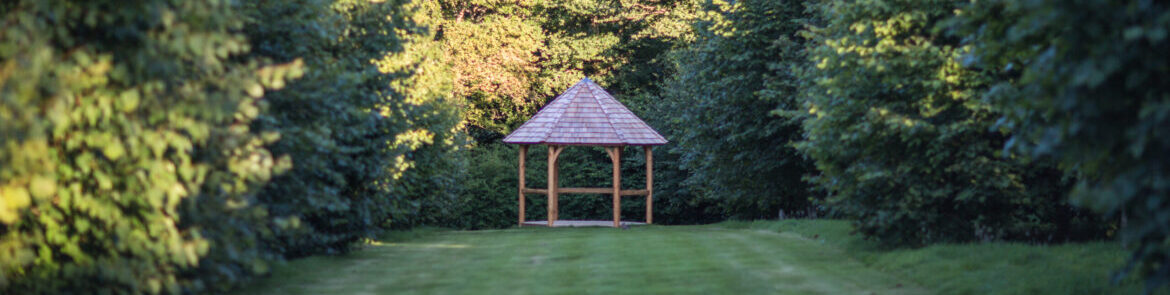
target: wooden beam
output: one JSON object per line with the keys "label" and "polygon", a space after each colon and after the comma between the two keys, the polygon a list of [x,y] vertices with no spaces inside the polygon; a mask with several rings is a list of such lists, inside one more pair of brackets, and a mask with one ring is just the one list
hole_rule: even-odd
{"label": "wooden beam", "polygon": [[648,190],[621,190],[621,195],[626,196],[631,196],[646,195],[650,193]]}
{"label": "wooden beam", "polygon": [[518,213],[518,225],[523,227],[525,220],[525,191],[526,187],[525,180],[525,161],[527,150],[527,145],[520,145],[518,160],[519,164],[518,173],[519,182],[518,191],[519,195],[518,202],[519,206]]}
{"label": "wooden beam", "polygon": [[[569,194],[612,194],[614,189],[610,188],[589,188],[567,187],[563,187],[558,189],[558,193]],[[646,190],[620,190],[620,195],[625,196],[645,195],[649,192]]]}
{"label": "wooden beam", "polygon": [[[557,190],[558,195],[561,194],[612,194],[612,188],[590,188],[568,187],[558,187]],[[622,196],[643,196],[651,193],[647,190],[643,189],[640,190],[636,189],[625,189],[620,191]],[[548,190],[547,189],[523,188],[521,193],[528,194],[547,194]]]}
{"label": "wooden beam", "polygon": [[575,187],[571,188],[567,187],[565,188],[561,188],[560,191],[567,194],[571,193],[576,194],[608,194],[612,193],[612,187],[608,188],[585,188]]}
{"label": "wooden beam", "polygon": [[653,155],[652,146],[644,146],[644,150],[646,166],[646,182],[645,186],[646,196],[646,215],[645,219],[647,224],[653,224]]}
{"label": "wooden beam", "polygon": [[612,189],[613,207],[614,228],[620,227],[621,210],[621,206],[620,202],[621,198],[621,184],[620,163],[621,147],[614,147],[606,149],[612,159],[613,167],[613,187]]}

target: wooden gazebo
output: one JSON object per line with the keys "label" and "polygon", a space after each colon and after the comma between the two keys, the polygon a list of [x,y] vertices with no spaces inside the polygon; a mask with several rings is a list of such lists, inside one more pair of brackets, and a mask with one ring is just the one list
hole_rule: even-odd
{"label": "wooden gazebo", "polygon": [[[519,225],[545,225],[550,227],[559,226],[590,225],[588,221],[566,221],[558,223],[558,194],[613,194],[613,227],[622,226],[620,206],[621,196],[646,196],[646,212],[645,223],[652,223],[653,181],[653,159],[652,146],[664,144],[668,141],[650,127],[598,85],[588,78],[584,78],[561,94],[520,127],[504,139],[504,143],[519,144]],[[613,163],[613,179],[612,188],[559,188],[558,156],[565,147],[570,145],[603,146]],[[643,146],[646,159],[646,188],[641,190],[621,190],[620,153],[624,146]],[[548,189],[527,188],[525,184],[525,161],[528,145],[543,144],[548,145]],[[537,221],[528,222],[525,218],[525,194],[546,194],[548,201],[547,224]]]}

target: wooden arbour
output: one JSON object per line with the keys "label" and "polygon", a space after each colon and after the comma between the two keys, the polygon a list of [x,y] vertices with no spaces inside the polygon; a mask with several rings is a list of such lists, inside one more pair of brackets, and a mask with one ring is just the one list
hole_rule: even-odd
{"label": "wooden arbour", "polygon": [[643,146],[646,165],[646,184],[644,189],[636,190],[621,190],[621,153],[624,146],[604,146],[605,150],[612,162],[612,188],[596,187],[592,188],[564,187],[559,187],[559,156],[566,146],[562,145],[548,145],[547,184],[547,189],[526,188],[526,157],[528,150],[528,145],[520,145],[518,158],[519,166],[519,184],[518,194],[519,214],[518,223],[522,227],[526,221],[525,213],[526,207],[526,194],[543,194],[547,196],[547,226],[553,227],[555,221],[559,219],[559,194],[611,194],[613,203],[613,227],[621,227],[621,196],[646,196],[645,224],[653,224],[653,153],[652,146]]}
{"label": "wooden arbour", "polygon": [[[540,222],[527,222],[525,216],[525,194],[545,194],[548,199],[547,227],[558,226],[559,214],[559,194],[610,194],[613,198],[613,227],[622,226],[620,203],[622,196],[646,196],[646,224],[653,223],[653,146],[669,142],[589,78],[584,78],[553,100],[517,129],[504,138],[502,142],[519,145],[519,225],[541,225]],[[561,187],[559,181],[559,156],[566,146],[604,146],[613,166],[612,187]],[[645,152],[647,180],[645,189],[621,190],[621,150],[628,146],[642,146]],[[546,189],[527,188],[525,176],[525,160],[529,146],[539,144],[548,145],[548,181]],[[565,221],[569,225],[605,225],[606,221]]]}

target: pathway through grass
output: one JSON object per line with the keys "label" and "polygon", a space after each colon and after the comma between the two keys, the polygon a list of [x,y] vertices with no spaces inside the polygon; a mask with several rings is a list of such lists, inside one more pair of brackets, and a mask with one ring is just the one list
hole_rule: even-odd
{"label": "pathway through grass", "polygon": [[277,269],[271,278],[258,282],[237,294],[611,294],[615,293],[642,294],[922,294],[927,292],[912,283],[866,267],[834,248],[795,234],[702,226],[651,226],[619,230],[608,228],[543,228],[490,231],[443,231],[423,233],[411,238],[391,237],[350,254],[333,257],[320,256],[294,261]]}

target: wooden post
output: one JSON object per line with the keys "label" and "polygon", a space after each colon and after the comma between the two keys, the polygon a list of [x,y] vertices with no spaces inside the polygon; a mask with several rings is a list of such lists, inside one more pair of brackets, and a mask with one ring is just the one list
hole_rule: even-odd
{"label": "wooden post", "polygon": [[646,201],[646,215],[645,219],[647,224],[652,224],[653,218],[653,168],[653,157],[652,146],[644,146],[645,159],[646,165],[646,185],[645,189],[647,190]]}
{"label": "wooden post", "polygon": [[556,186],[557,193],[553,195],[553,212],[554,220],[559,220],[559,195],[561,191],[561,188],[559,184],[559,171],[560,165],[559,156],[560,150],[565,147],[559,147],[557,152],[558,158],[555,165],[554,174],[554,179]]}
{"label": "wooden post", "polygon": [[525,195],[524,190],[526,187],[525,181],[526,177],[525,174],[525,162],[527,150],[527,145],[520,145],[518,158],[519,166],[518,170],[519,172],[519,185],[518,189],[519,195],[518,202],[519,206],[518,217],[518,226],[523,226],[525,221]]}
{"label": "wooden post", "polygon": [[547,188],[547,227],[553,227],[554,218],[553,211],[553,197],[556,193],[555,172],[555,146],[549,144],[548,148],[547,181],[548,190]]}
{"label": "wooden post", "polygon": [[554,222],[558,217],[556,216],[557,198],[558,189],[559,185],[557,179],[557,158],[563,147],[553,145],[549,145],[548,165],[547,168],[548,180],[546,181],[548,185],[547,196],[547,211],[548,227],[554,227]]}
{"label": "wooden post", "polygon": [[621,186],[620,161],[621,147],[614,147],[606,149],[612,159],[613,167],[613,210],[614,226],[615,228],[620,227],[621,209],[621,196],[620,192]]}

